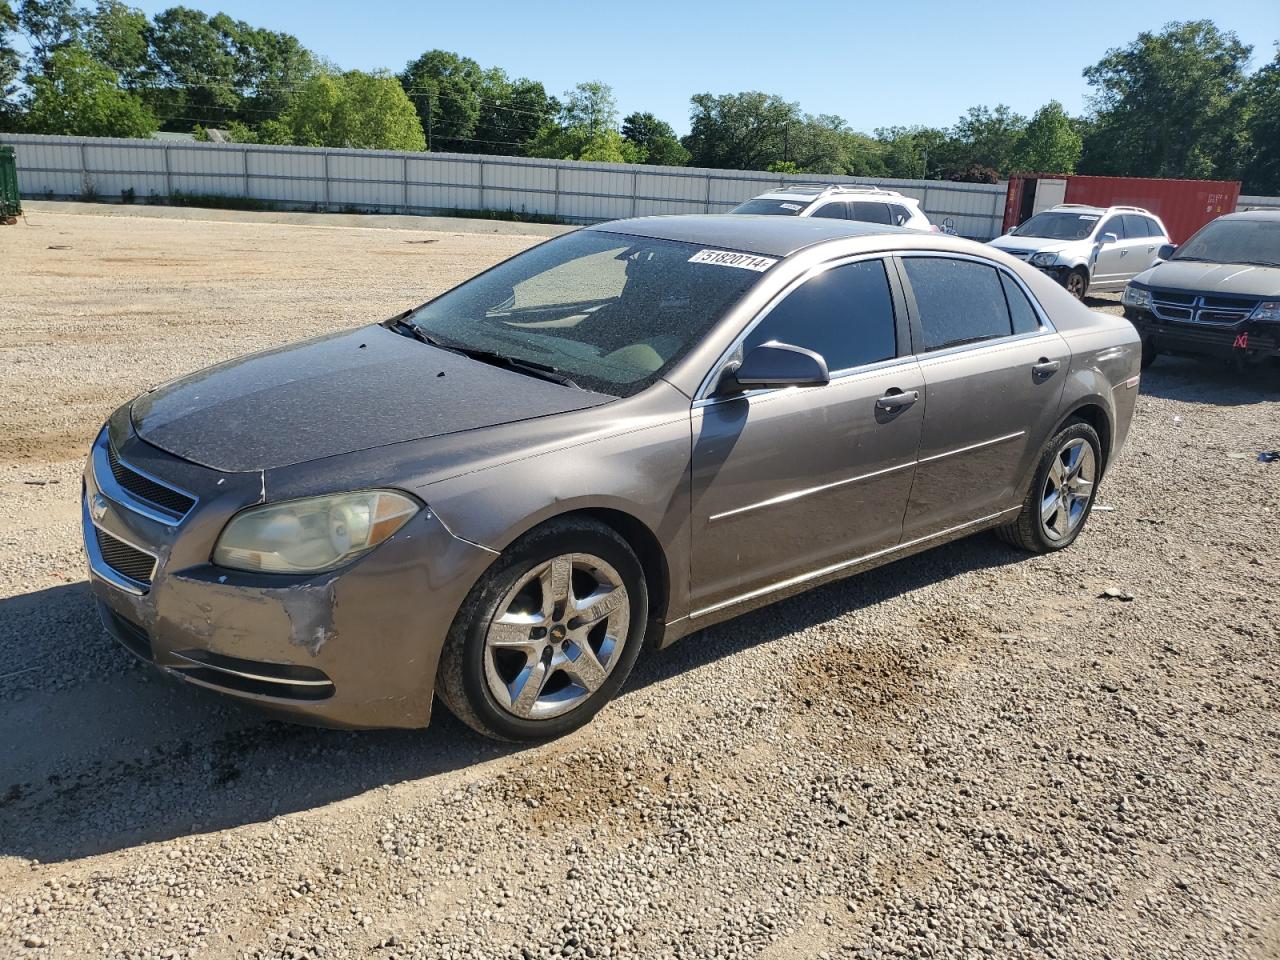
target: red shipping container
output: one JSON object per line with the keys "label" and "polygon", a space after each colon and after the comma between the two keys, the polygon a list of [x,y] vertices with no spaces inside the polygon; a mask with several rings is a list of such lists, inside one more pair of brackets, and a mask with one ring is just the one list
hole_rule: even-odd
{"label": "red shipping container", "polygon": [[1066,180],[1065,202],[1103,207],[1129,205],[1145,208],[1159,216],[1175,244],[1183,243],[1202,226],[1217,217],[1235,211],[1241,186],[1239,181],[1218,181],[1038,174],[1019,174],[1010,178],[1006,204],[1004,226],[1006,230],[1021,223],[1030,215],[1026,181],[1046,179]]}

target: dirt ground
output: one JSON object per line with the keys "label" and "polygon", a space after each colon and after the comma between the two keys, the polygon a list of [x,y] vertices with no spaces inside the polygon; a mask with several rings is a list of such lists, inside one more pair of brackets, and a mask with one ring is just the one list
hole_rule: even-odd
{"label": "dirt ground", "polygon": [[429,731],[344,733],[288,726],[138,666],[97,627],[86,586],[78,523],[79,472],[90,440],[110,411],[148,386],[234,355],[388,317],[542,238],[355,220],[276,223],[255,214],[102,217],[74,207],[34,208],[26,224],[0,229],[0,854],[0,957],[843,957],[1278,958],[1280,942],[1280,464],[1259,463],[1258,452],[1280,448],[1280,368],[1240,372],[1164,357],[1144,376],[1132,438],[1102,487],[1100,507],[1071,550],[1029,558],[983,535],[799,597],[695,635],[639,664],[623,695],[583,731],[551,744],[517,750],[480,740],[441,710]]}

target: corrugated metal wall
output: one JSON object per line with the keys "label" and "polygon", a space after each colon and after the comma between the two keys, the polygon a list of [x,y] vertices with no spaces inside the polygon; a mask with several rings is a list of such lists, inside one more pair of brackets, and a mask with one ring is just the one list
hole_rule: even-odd
{"label": "corrugated metal wall", "polygon": [[[334,210],[353,209],[387,212],[428,213],[468,210],[512,211],[558,217],[569,222],[589,222],[643,215],[721,212],[773,186],[789,182],[871,183],[863,178],[773,174],[762,172],[577,162],[461,154],[397,152],[5,134],[0,139],[16,147],[20,186],[25,197],[77,198],[89,193],[108,198],[132,188],[139,199],[165,198],[178,193],[246,197],[269,202]],[[929,218],[963,236],[986,240],[1000,233],[1006,186],[939,181],[875,180],[876,184],[919,199]]]}

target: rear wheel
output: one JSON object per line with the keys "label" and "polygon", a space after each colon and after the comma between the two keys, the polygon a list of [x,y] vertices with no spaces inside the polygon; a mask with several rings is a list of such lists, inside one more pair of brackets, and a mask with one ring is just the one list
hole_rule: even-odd
{"label": "rear wheel", "polygon": [[609,527],[586,519],[568,519],[545,524],[511,546],[477,584],[456,617],[442,654],[436,689],[450,710],[468,725],[490,737],[509,740],[536,740],[562,735],[586,723],[622,687],[642,646],[648,611],[647,590],[641,566],[627,543]]}
{"label": "rear wheel", "polygon": [[1052,438],[1043,451],[1032,485],[1018,517],[1014,522],[997,530],[1002,539],[1025,550],[1038,553],[1055,551],[1070,545],[1080,533],[1091,512],[1101,474],[1101,448],[1098,435],[1091,425],[1079,420],[1072,420]]}
{"label": "rear wheel", "polygon": [[1089,284],[1088,274],[1081,268],[1075,268],[1068,273],[1065,284],[1067,291],[1073,295],[1076,299],[1081,300],[1085,297]]}

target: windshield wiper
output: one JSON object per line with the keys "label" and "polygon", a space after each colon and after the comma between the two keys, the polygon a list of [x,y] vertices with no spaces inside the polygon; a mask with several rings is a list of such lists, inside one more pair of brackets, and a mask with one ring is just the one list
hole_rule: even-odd
{"label": "windshield wiper", "polygon": [[404,334],[431,346],[492,365],[508,368],[540,379],[577,389],[583,389],[579,384],[550,365],[477,348],[473,348],[436,337],[416,325],[403,320],[396,320],[395,325]]}

